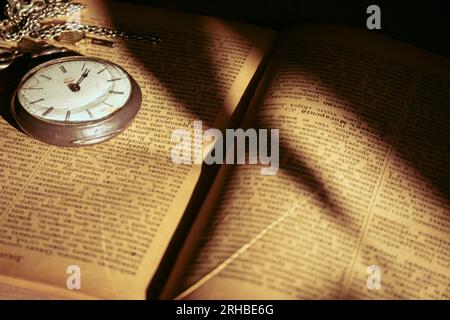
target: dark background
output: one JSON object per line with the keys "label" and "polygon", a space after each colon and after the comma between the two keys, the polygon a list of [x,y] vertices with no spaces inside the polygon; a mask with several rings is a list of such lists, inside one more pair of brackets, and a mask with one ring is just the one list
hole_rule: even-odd
{"label": "dark background", "polygon": [[[367,7],[373,3],[381,7],[381,15],[382,29],[374,31],[411,44],[424,49],[450,58],[450,0],[433,0],[417,2],[409,1],[370,1],[366,0],[358,1],[304,0],[262,0],[258,1],[234,0],[219,1],[203,0],[116,0],[123,2],[129,2],[203,15],[208,15],[226,19],[249,23],[280,30],[287,27],[304,23],[319,22],[351,26],[366,29]],[[0,0],[1,9],[6,4],[7,0]],[[0,10],[2,16],[4,10]]]}
{"label": "dark background", "polygon": [[256,1],[234,0],[221,1],[201,0],[120,0],[124,2],[132,2],[181,11],[239,21],[277,29],[282,29],[289,26],[312,22],[320,22],[351,26],[366,29],[367,7],[372,4],[380,5],[382,29],[374,32],[378,32],[450,58],[450,1],[435,0],[414,2],[415,1],[347,1],[303,0],[264,0]]}

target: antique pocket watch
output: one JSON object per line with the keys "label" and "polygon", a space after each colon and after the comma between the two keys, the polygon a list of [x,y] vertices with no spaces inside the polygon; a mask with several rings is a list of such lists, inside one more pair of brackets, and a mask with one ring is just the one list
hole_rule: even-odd
{"label": "antique pocket watch", "polygon": [[74,55],[53,59],[38,65],[33,68],[24,75],[11,99],[11,112],[17,123],[24,132],[37,139],[50,144],[61,146],[83,146],[101,142],[113,137],[124,130],[132,121],[138,112],[140,107],[142,98],[139,86],[133,78],[121,67],[107,60],[79,55]]}
{"label": "antique pocket watch", "polygon": [[123,68],[107,60],[79,55],[64,48],[58,48],[48,44],[35,42],[27,38],[47,40],[74,33],[82,37],[86,34],[104,37],[130,39],[156,44],[162,40],[156,35],[129,33],[106,27],[68,22],[64,23],[48,21],[52,19],[66,17],[81,11],[85,6],[69,0],[8,0],[5,9],[6,18],[0,22],[0,40],[17,43],[17,48],[0,48],[0,71],[7,68],[18,60],[31,60],[34,65],[22,78],[11,100],[11,112],[17,123],[27,134],[49,144],[61,146],[82,146],[101,142],[113,137],[122,131],[128,126],[139,111],[142,97],[139,85]]}

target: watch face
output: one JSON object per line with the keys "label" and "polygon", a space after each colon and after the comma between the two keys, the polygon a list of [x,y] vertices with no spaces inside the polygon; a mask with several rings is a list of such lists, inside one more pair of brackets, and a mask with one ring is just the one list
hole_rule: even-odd
{"label": "watch face", "polygon": [[25,110],[33,116],[46,121],[64,124],[78,124],[102,120],[125,106],[132,92],[132,86],[128,74],[114,64],[107,61],[81,56],[75,56],[56,60],[45,63],[31,70],[23,79],[18,87],[17,98]]}

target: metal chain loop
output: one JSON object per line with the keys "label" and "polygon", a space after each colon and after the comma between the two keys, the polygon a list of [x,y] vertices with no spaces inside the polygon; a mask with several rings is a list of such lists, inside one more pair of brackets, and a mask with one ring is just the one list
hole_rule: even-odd
{"label": "metal chain loop", "polygon": [[157,36],[149,34],[138,34],[128,33],[111,28],[75,23],[53,24],[42,24],[42,20],[60,17],[69,16],[81,11],[85,6],[75,3],[71,0],[8,0],[8,4],[5,7],[5,13],[6,19],[0,22],[0,38],[6,41],[13,42],[18,42],[25,37],[29,37],[35,39],[48,40],[60,36],[62,33],[72,31],[80,31],[85,33],[115,38],[116,37],[144,41],[156,44],[162,40]]}

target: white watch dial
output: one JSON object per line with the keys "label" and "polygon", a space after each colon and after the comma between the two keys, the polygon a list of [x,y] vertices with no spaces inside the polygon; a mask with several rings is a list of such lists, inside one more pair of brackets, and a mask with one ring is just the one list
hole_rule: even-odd
{"label": "white watch dial", "polygon": [[31,114],[36,117],[50,122],[73,123],[78,123],[101,120],[121,108],[125,106],[131,94],[132,86],[128,75],[121,69],[113,64],[87,57],[73,57],[63,61],[46,63],[38,70],[24,78],[18,89],[18,99],[21,105]]}

